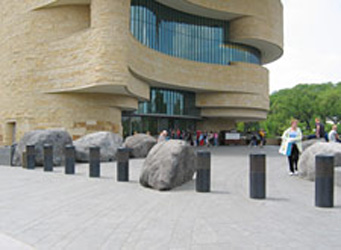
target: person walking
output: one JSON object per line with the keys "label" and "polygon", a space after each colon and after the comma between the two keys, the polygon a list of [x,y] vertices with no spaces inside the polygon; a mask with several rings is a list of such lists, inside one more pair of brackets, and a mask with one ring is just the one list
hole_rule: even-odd
{"label": "person walking", "polygon": [[297,175],[298,173],[298,167],[297,167],[299,159],[299,155],[302,151],[302,134],[301,130],[298,126],[298,122],[295,118],[291,123],[291,127],[289,128],[283,133],[282,138],[282,143],[280,147],[279,152],[284,155],[288,156],[289,166],[289,175]]}
{"label": "person walking", "polygon": [[337,132],[337,125],[333,125],[332,128],[333,129],[329,132],[328,136],[329,142],[338,142],[340,143],[341,141]]}

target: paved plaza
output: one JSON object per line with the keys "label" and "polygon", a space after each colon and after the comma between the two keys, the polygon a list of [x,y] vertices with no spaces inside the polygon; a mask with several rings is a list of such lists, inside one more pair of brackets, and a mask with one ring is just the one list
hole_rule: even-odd
{"label": "paved plaza", "polygon": [[324,209],[314,207],[314,183],[293,176],[289,176],[285,157],[278,155],[276,147],[269,146],[261,150],[267,153],[267,200],[254,200],[249,198],[249,165],[248,153],[258,150],[245,147],[221,147],[212,149],[212,193],[196,193],[194,181],[169,192],[160,192],[141,187],[138,182],[140,170],[144,159],[130,160],[130,183],[116,183],[116,163],[102,164],[101,179],[88,178],[88,164],[77,165],[76,175],[66,176],[62,167],[55,168],[53,173],[45,173],[42,168],[28,170],[17,167],[0,167],[0,249],[142,249],[201,249],[205,250],[214,249],[341,249],[341,187],[335,187],[334,208]]}

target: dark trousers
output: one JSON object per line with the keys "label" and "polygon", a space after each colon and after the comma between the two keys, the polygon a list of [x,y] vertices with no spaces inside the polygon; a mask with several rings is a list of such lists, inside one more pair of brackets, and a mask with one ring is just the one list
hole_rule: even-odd
{"label": "dark trousers", "polygon": [[292,155],[288,156],[290,171],[293,172],[298,170],[297,168],[299,157],[299,151],[296,144],[292,144],[292,147],[291,154]]}
{"label": "dark trousers", "polygon": [[[320,137],[320,138],[324,138],[327,143],[329,141],[328,137],[328,133],[325,133],[325,135]],[[313,135],[309,135],[307,139],[309,140],[312,139],[317,139],[316,135],[314,133]]]}

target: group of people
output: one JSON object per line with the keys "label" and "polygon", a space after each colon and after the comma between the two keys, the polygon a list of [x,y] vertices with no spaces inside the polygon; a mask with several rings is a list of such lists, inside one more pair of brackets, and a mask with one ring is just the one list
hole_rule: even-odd
{"label": "group of people", "polygon": [[170,139],[179,139],[184,140],[193,146],[208,146],[206,147],[214,146],[218,146],[219,142],[219,136],[218,132],[214,132],[212,131],[210,132],[197,130],[196,132],[193,132],[189,130],[185,131],[180,131],[180,129],[174,129],[169,132],[167,130],[163,130],[160,134],[158,140],[158,142],[164,141]]}
{"label": "group of people", "polygon": [[[282,138],[282,143],[279,152],[284,155],[288,156],[289,168],[289,175],[298,175],[298,166],[299,156],[302,151],[302,141],[303,135],[301,130],[298,126],[298,122],[295,118],[291,123],[291,127],[284,131]],[[337,132],[337,126],[333,125],[332,129],[327,135],[325,132],[324,126],[317,117],[315,120],[315,134],[308,136],[308,139],[323,138],[328,142],[328,141],[332,143],[341,141]]]}
{"label": "group of people", "polygon": [[[298,126],[298,120],[295,119],[291,121],[291,126],[286,130],[284,132],[282,136],[282,142],[279,151],[282,154],[288,156],[289,168],[289,175],[298,175],[298,165],[299,157],[302,152],[302,143],[303,135],[301,130]],[[165,141],[169,139],[179,139],[187,141],[190,145],[195,146],[218,146],[219,138],[219,134],[216,132],[211,131],[211,132],[197,130],[195,133],[189,130],[185,131],[181,131],[180,129],[174,129],[169,131],[163,130],[160,134],[158,138],[158,142]],[[321,138],[332,143],[337,142],[341,142],[340,138],[337,132],[337,126],[333,124],[332,129],[329,133],[325,133],[325,127],[317,117],[315,120],[315,134],[308,136],[308,139],[317,139]],[[264,129],[258,130],[257,137],[254,132],[251,139],[250,145],[257,145],[257,140],[260,140],[259,146],[264,146],[266,142],[265,138],[266,136]]]}
{"label": "group of people", "polygon": [[309,136],[308,139],[319,139],[319,138],[323,139],[323,138],[328,142],[341,142],[339,136],[337,132],[337,125],[333,125],[331,131],[328,133],[325,132],[325,128],[323,124],[318,117],[315,120],[315,134]]}
{"label": "group of people", "polygon": [[259,145],[261,147],[265,146],[266,142],[266,133],[264,129],[261,129],[257,132],[252,133],[251,139],[249,144],[249,148],[251,146],[255,146]]}

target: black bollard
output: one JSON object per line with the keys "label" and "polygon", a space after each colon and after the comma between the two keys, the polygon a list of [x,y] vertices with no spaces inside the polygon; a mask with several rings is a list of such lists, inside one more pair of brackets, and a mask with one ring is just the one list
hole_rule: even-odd
{"label": "black bollard", "polygon": [[250,198],[257,199],[265,199],[266,197],[266,158],[265,154],[250,154]]}
{"label": "black bollard", "polygon": [[35,145],[27,145],[26,148],[26,163],[27,169],[35,169]]}
{"label": "black bollard", "polygon": [[92,177],[100,177],[100,148],[98,147],[90,147],[90,166],[89,176]]}
{"label": "black bollard", "polygon": [[208,151],[202,151],[202,150],[197,152],[197,164],[196,185],[196,191],[199,192],[210,192],[210,178],[211,172],[210,174],[211,168],[211,153]]}
{"label": "black bollard", "polygon": [[129,154],[130,150],[127,148],[120,147],[117,151],[117,181],[122,182],[128,182],[129,180]]}
{"label": "black bollard", "polygon": [[72,145],[66,145],[65,148],[65,174],[75,174],[75,147]]}
{"label": "black bollard", "polygon": [[10,166],[14,166],[13,161],[13,159],[16,147],[18,146],[17,143],[15,143],[11,145],[11,154],[10,158],[11,156],[10,161]]}
{"label": "black bollard", "polygon": [[52,145],[46,144],[44,146],[44,171],[49,172],[53,171],[53,149]]}
{"label": "black bollard", "polygon": [[315,159],[316,160],[315,179],[315,206],[320,207],[324,207],[328,208],[333,207],[334,185],[334,156],[330,155],[317,155]]}
{"label": "black bollard", "polygon": [[25,150],[22,154],[22,168],[23,168],[27,169],[27,154]]}

